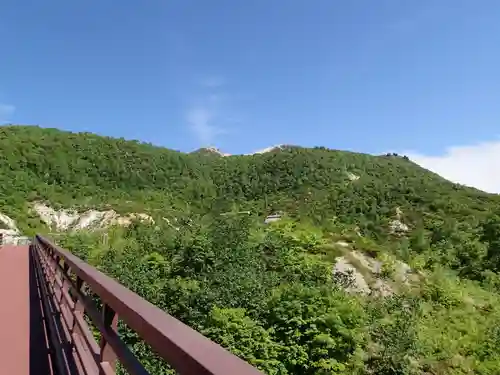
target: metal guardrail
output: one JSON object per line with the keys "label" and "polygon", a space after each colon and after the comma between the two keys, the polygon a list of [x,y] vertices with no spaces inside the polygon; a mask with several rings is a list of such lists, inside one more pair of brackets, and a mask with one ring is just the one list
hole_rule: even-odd
{"label": "metal guardrail", "polygon": [[[120,337],[117,328],[119,319],[135,332],[162,358],[181,375],[263,375],[258,370],[163,311],[67,251],[58,247],[38,234],[30,245],[35,259],[35,266],[43,299],[43,306],[49,338],[52,344],[60,349],[54,352],[53,362],[60,374],[115,374],[117,361],[132,375],[144,375],[149,374]],[[84,285],[93,293],[100,297],[103,307],[100,311],[85,290]],[[98,344],[94,338],[92,331],[85,318],[84,313],[98,330],[101,338]]]}

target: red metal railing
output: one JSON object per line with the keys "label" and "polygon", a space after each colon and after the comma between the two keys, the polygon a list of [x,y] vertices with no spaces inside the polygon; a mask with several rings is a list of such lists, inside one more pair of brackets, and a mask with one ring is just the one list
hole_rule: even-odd
{"label": "red metal railing", "polygon": [[[34,257],[38,283],[42,296],[43,306],[49,340],[54,349],[52,362],[59,374],[115,374],[117,361],[132,375],[144,375],[148,373],[140,362],[121,339],[117,330],[118,319],[122,320],[128,327],[134,331],[163,359],[180,374],[213,375],[255,375],[262,374],[258,370],[163,311],[70,253],[58,247],[38,234],[30,247]],[[95,340],[87,320],[99,331],[100,343]],[[96,294],[100,298],[103,308],[99,309],[91,298],[90,293]]]}

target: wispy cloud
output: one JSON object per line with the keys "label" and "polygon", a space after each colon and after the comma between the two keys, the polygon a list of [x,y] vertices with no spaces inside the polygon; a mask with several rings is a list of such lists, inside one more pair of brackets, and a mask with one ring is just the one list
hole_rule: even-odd
{"label": "wispy cloud", "polygon": [[218,76],[210,76],[203,78],[201,81],[201,85],[205,87],[212,88],[217,88],[225,85],[226,81],[224,77]]}
{"label": "wispy cloud", "polygon": [[470,145],[449,147],[442,155],[432,156],[416,153],[406,153],[410,159],[427,169],[437,173],[451,181],[465,185],[474,187],[487,192],[494,193],[500,193],[500,175],[499,171],[500,161],[500,140],[496,141],[486,142]]}
{"label": "wispy cloud", "polygon": [[186,123],[193,134],[201,146],[213,146],[218,137],[229,132],[227,126],[234,123],[234,114],[228,104],[232,96],[220,88],[225,84],[225,80],[221,77],[210,76],[202,80],[198,84],[198,93],[191,98],[190,104],[186,109],[184,115]]}
{"label": "wispy cloud", "polygon": [[9,119],[11,115],[12,116],[16,109],[17,108],[13,105],[4,103],[0,103],[0,123],[3,123],[8,122]]}
{"label": "wispy cloud", "polygon": [[200,105],[189,108],[186,114],[186,120],[191,130],[194,134],[199,142],[204,146],[211,146],[215,140],[216,136],[225,133],[224,129],[217,123],[218,114],[214,107],[209,105]]}

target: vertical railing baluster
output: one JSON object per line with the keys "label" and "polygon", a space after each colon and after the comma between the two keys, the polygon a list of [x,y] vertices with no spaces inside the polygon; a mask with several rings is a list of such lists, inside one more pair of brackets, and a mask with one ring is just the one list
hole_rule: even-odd
{"label": "vertical railing baluster", "polygon": [[78,276],[77,275],[76,282],[76,298],[74,307],[73,312],[74,317],[73,322],[72,329],[77,335],[82,336],[83,336],[83,334],[76,323],[76,320],[77,316],[82,317],[83,319],[84,311],[84,305],[80,298],[79,299],[78,293],[82,292],[83,280]]}
{"label": "vertical railing baluster", "polygon": [[[116,369],[117,357],[111,346],[107,342],[105,337],[104,332],[101,332],[100,347],[100,359],[101,363],[108,363],[111,368],[115,371]],[[105,302],[103,305],[102,315],[104,326],[105,331],[114,330],[116,333],[118,325],[118,316],[114,310],[108,305]]]}
{"label": "vertical railing baluster", "polygon": [[58,300],[59,302],[62,297],[62,291],[57,282],[57,279],[62,276],[60,276],[61,273],[58,267],[58,266],[60,262],[60,257],[58,254],[55,258],[55,262],[53,262],[53,272],[54,270],[53,276],[54,280],[53,281],[54,292],[57,302]]}
{"label": "vertical railing baluster", "polygon": [[[69,290],[70,283],[69,278],[69,272],[68,274],[69,269],[69,265],[65,262],[64,261],[63,269],[61,273],[62,279],[61,295],[59,299],[59,304],[65,303],[65,300],[63,300],[63,294],[68,292]],[[68,306],[69,309],[72,306]]]}
{"label": "vertical railing baluster", "polygon": [[[78,275],[76,278],[76,290],[75,303],[72,312],[72,322],[71,331],[74,345],[75,341],[79,341],[84,348],[85,352],[86,353],[80,352],[81,356],[88,359],[81,359],[84,364],[90,359],[88,358],[93,358],[93,353],[91,353],[89,345],[84,338],[84,334],[79,325],[76,319],[83,319],[85,310],[83,302],[80,298],[78,293],[82,293],[83,281]],[[91,355],[88,357],[86,356]]]}

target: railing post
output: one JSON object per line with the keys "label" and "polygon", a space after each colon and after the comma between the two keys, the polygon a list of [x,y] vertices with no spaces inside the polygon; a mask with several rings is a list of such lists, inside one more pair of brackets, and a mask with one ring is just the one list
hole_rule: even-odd
{"label": "railing post", "polygon": [[[103,334],[101,334],[100,347],[100,359],[101,363],[106,363],[115,371],[116,369],[117,357],[115,353],[111,347],[107,342]],[[112,330],[116,332],[118,327],[118,316],[114,310],[108,305],[105,302],[103,305],[102,316],[105,330]]]}
{"label": "railing post", "polygon": [[[61,304],[63,303],[63,295],[64,293],[68,293],[70,284],[69,277],[69,265],[65,262],[64,261],[63,269],[61,273],[61,279],[62,283],[61,290],[61,294],[58,302]],[[69,309],[72,306],[68,306]]]}
{"label": "railing post", "polygon": [[77,318],[83,318],[85,313],[84,304],[80,298],[78,294],[82,291],[83,284],[83,280],[78,276],[76,278],[76,296],[73,297],[75,302],[73,310],[73,318],[71,330],[75,335],[79,336],[79,338],[83,340],[84,334],[77,323]]}
{"label": "railing post", "polygon": [[53,274],[53,283],[52,283],[54,290],[54,294],[56,298],[56,299],[59,303],[62,299],[62,290],[59,286],[57,282],[58,276],[61,280],[62,279],[61,272],[58,267],[60,263],[60,256],[56,254],[55,261],[53,260],[52,264]]}

